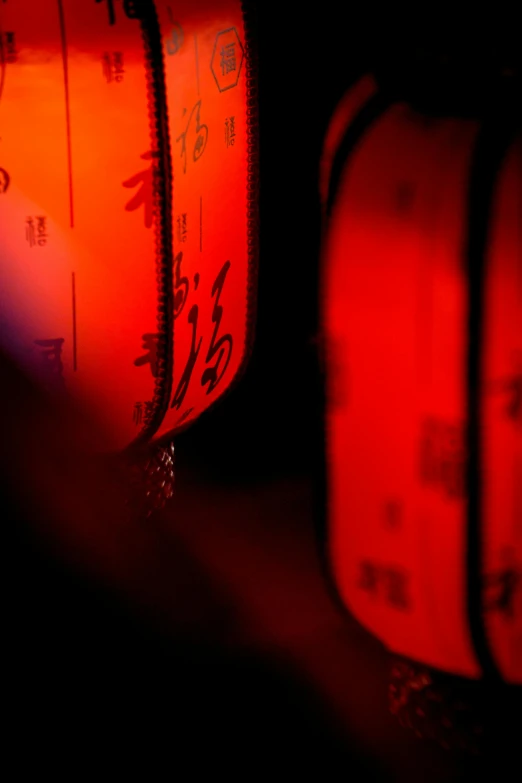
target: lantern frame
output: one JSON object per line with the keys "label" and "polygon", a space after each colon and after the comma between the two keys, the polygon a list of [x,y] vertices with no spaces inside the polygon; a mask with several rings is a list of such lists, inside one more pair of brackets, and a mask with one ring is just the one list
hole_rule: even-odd
{"label": "lantern frame", "polygon": [[[170,403],[174,373],[174,343],[175,339],[174,302],[173,202],[175,198],[175,187],[172,180],[172,157],[168,117],[164,54],[160,26],[154,0],[130,0],[134,15],[140,23],[148,72],[149,114],[151,137],[157,141],[160,161],[160,170],[155,170],[155,193],[156,272],[158,287],[158,308],[157,322],[158,332],[158,373],[155,385],[152,413],[136,437],[123,451],[128,456],[150,443],[159,449],[159,455],[165,449],[170,452],[173,436],[189,428],[193,422],[188,422],[155,439],[155,433],[161,425]],[[204,412],[209,411],[237,386],[245,372],[253,350],[257,309],[257,286],[259,262],[259,164],[258,61],[255,8],[253,0],[241,0],[240,4],[244,23],[244,47],[246,88],[247,166],[247,232],[248,254],[246,320],[246,336],[241,363],[227,389],[212,402]]]}

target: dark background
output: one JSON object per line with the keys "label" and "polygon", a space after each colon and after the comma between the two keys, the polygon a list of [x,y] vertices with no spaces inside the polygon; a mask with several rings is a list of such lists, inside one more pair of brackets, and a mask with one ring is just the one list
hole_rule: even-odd
{"label": "dark background", "polygon": [[[260,71],[260,156],[261,162],[259,303],[256,343],[246,376],[233,394],[180,438],[179,448],[196,456],[201,467],[210,459],[211,470],[238,473],[251,477],[309,470],[323,441],[317,417],[321,409],[321,383],[318,374],[320,221],[318,187],[318,168],[324,134],[335,106],[345,90],[363,74],[372,70],[383,88],[432,114],[491,116],[497,101],[503,96],[520,111],[522,42],[513,3],[487,3],[470,11],[466,4],[442,2],[414,6],[404,3],[337,3],[327,0],[308,7],[268,0],[251,4],[257,17]],[[220,442],[221,460],[215,460],[209,443]]]}
{"label": "dark background", "polygon": [[[75,547],[50,543],[46,528],[50,511],[33,504],[33,520],[20,513],[20,491],[5,486],[6,571],[8,575],[5,679],[10,750],[21,776],[24,767],[73,779],[89,767],[98,775],[140,773],[149,781],[172,776],[189,781],[210,775],[241,780],[306,776],[319,779],[454,781],[474,778],[477,762],[418,739],[388,715],[386,693],[391,660],[384,649],[336,607],[321,565],[315,527],[324,520],[322,489],[323,454],[322,389],[319,356],[318,288],[320,233],[318,166],[324,132],[337,100],[358,75],[373,67],[385,86],[434,111],[482,111],[500,83],[496,74],[520,55],[519,28],[499,2],[467,14],[455,4],[432,4],[412,15],[399,5],[319,3],[309,6],[265,0],[257,4],[260,75],[260,259],[257,337],[250,364],[239,387],[177,440],[177,486],[174,504],[161,516],[122,533],[123,565],[111,580]],[[100,502],[92,535],[94,559],[104,550],[95,543],[115,521],[104,513],[102,493],[93,484],[88,492]],[[18,441],[3,438],[3,450],[39,447],[21,428]],[[23,417],[23,398],[10,398],[10,415]]]}

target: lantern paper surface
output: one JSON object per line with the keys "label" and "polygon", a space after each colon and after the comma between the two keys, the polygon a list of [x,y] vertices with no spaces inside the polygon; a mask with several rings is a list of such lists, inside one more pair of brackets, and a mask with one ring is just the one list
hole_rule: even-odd
{"label": "lantern paper surface", "polygon": [[[320,185],[325,209],[322,294],[327,366],[328,556],[340,596],[352,613],[393,651],[436,668],[475,678],[485,671],[471,628],[470,604],[476,600],[486,643],[495,666],[506,681],[522,683],[522,145],[515,133],[494,180],[482,284],[479,389],[468,387],[469,350],[476,336],[469,336],[468,319],[473,295],[468,266],[470,176],[478,150],[479,121],[424,118],[400,102],[378,107],[379,96],[371,79],[364,79],[343,99],[326,139]],[[472,528],[467,477],[470,403],[479,405],[480,482],[473,488],[480,510],[480,536]],[[470,540],[480,541],[477,595],[470,593]],[[341,160],[338,153],[365,111],[367,122]]]}
{"label": "lantern paper surface", "polygon": [[243,4],[234,0],[131,2],[127,0],[23,0],[1,4],[0,145],[0,308],[2,345],[40,379],[84,401],[106,424],[111,439],[99,447],[115,449],[172,432],[194,420],[231,385],[247,357],[251,337],[255,289],[256,153],[255,67]]}

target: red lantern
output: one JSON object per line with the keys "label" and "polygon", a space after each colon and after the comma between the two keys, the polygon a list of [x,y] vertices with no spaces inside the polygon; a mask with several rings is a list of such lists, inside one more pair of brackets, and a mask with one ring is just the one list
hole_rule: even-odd
{"label": "red lantern", "polygon": [[475,678],[496,673],[509,683],[522,684],[522,233],[522,139],[510,122],[423,117],[404,103],[384,100],[370,77],[361,81],[343,100],[331,125],[325,148],[321,177],[326,226],[324,243],[323,310],[327,367],[328,555],[340,597],[353,614],[394,652],[444,672]]}
{"label": "red lantern", "polygon": [[120,449],[169,435],[188,425],[218,399],[237,378],[249,354],[254,314],[256,267],[257,179],[256,71],[248,15],[238,0],[202,0],[172,4],[166,0],[24,0],[1,6],[0,143],[0,229],[2,240],[0,303],[2,345],[38,379],[83,401],[106,425],[107,440],[96,445],[105,450]]}

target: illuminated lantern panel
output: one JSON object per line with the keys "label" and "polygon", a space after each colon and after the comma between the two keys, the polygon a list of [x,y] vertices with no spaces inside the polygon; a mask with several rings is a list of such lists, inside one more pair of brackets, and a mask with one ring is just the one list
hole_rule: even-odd
{"label": "illuminated lantern panel", "polygon": [[[480,293],[471,284],[467,250],[470,239],[469,184],[479,147],[480,122],[470,120],[424,118],[403,103],[384,104],[370,79],[364,79],[342,102],[326,140],[321,179],[326,224],[323,257],[323,310],[327,364],[328,555],[339,594],[352,613],[394,652],[445,671],[478,679],[484,671],[472,616],[475,603],[488,653],[505,680],[522,684],[522,148],[514,134],[494,181]],[[469,513],[469,404],[479,405],[479,482],[474,488],[478,519]],[[472,390],[468,380],[471,345],[480,338],[480,384]],[[474,296],[480,296],[481,334],[469,335],[468,319]],[[472,593],[470,546],[479,541],[477,594]]]}
{"label": "illuminated lantern panel", "polygon": [[0,284],[0,343],[41,381],[80,400],[105,423],[109,439],[98,447],[110,450],[173,433],[195,419],[221,396],[237,377],[250,351],[256,270],[255,250],[257,166],[256,149],[255,67],[247,17],[237,0],[155,0],[21,0],[0,5],[0,234],[2,238]]}

